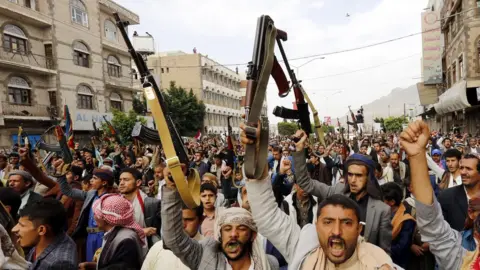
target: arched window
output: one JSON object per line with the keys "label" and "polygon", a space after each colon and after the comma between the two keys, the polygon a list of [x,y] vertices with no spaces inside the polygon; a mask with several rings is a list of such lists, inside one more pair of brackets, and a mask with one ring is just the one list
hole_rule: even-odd
{"label": "arched window", "polygon": [[78,97],[78,102],[77,100],[78,108],[81,109],[88,109],[92,110],[94,109],[93,102],[93,92],[90,87],[89,87],[85,85],[79,85],[77,89]]}
{"label": "arched window", "polygon": [[88,48],[84,43],[77,41],[75,41],[73,45],[73,49],[74,53],[73,58],[75,66],[76,65],[84,67],[89,67],[89,61],[90,53]]}
{"label": "arched window", "polygon": [[117,77],[121,77],[121,65],[118,59],[114,56],[108,56],[107,60],[108,72],[109,76]]}
{"label": "arched window", "polygon": [[23,54],[27,52],[27,37],[21,28],[15,25],[9,24],[8,24],[4,26],[3,33],[3,47],[5,51],[7,51],[17,53],[23,53]]}
{"label": "arched window", "polygon": [[24,79],[20,77],[11,77],[8,83],[8,96],[9,102],[14,104],[31,105],[31,101],[30,96],[31,92],[31,88],[28,82]]}
{"label": "arched window", "polygon": [[115,24],[111,21],[110,20],[106,20],[104,26],[105,32],[105,36],[108,40],[113,41],[118,41],[117,36],[117,28]]}
{"label": "arched window", "polygon": [[85,4],[80,0],[70,0],[71,14],[72,18],[72,22],[79,24],[83,26],[88,27],[88,19],[87,10]]}
{"label": "arched window", "polygon": [[118,93],[113,92],[110,96],[110,107],[111,109],[122,110],[122,104],[123,102],[121,97]]}

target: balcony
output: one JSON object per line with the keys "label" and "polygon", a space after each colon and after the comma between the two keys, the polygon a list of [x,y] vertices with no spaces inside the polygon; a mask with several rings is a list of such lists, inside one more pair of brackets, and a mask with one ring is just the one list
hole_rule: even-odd
{"label": "balcony", "polygon": [[109,14],[111,14],[115,12],[119,14],[122,20],[126,20],[129,21],[130,25],[139,24],[140,22],[139,16],[131,11],[118,4],[111,0],[99,0],[101,10]]}
{"label": "balcony", "polygon": [[54,118],[58,116],[58,112],[57,108],[53,106],[43,105],[32,105],[32,106],[20,104],[15,104],[4,101],[0,104],[2,104],[3,115],[5,119],[24,120],[43,120],[47,121],[52,120],[52,115]]}
{"label": "balcony", "polygon": [[0,14],[4,15],[19,21],[36,26],[43,28],[52,27],[52,18],[49,16],[32,9],[19,4],[8,1],[0,1]]}
{"label": "balcony", "polygon": [[0,66],[7,68],[15,69],[23,72],[27,72],[41,74],[49,74],[54,75],[58,73],[54,70],[55,66],[53,58],[46,57],[44,56],[34,55],[30,53],[24,54],[17,52],[11,52],[0,48]]}
{"label": "balcony", "polygon": [[[104,72],[104,80],[106,87],[114,89],[129,91],[137,92],[142,90],[143,89],[139,88],[136,87],[140,84],[136,83],[135,83],[135,87],[134,84],[134,80],[132,77],[126,76],[119,77],[111,76],[107,73],[109,72]],[[135,82],[136,82],[138,81],[136,79]]]}

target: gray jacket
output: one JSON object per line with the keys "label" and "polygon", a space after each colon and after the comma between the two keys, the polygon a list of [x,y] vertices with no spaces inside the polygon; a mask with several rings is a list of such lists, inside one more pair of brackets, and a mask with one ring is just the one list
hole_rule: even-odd
{"label": "gray jacket", "polygon": [[[162,218],[163,238],[164,246],[169,249],[188,267],[193,270],[201,269],[204,270],[226,270],[226,257],[219,248],[219,242],[210,237],[200,241],[191,238],[183,231],[182,212],[182,202],[178,192],[165,187],[162,191]],[[278,261],[273,256],[267,255],[270,266],[272,270],[279,269]]]}
{"label": "gray jacket", "polygon": [[433,195],[434,201],[433,205],[425,205],[415,199],[416,213],[416,222],[423,241],[429,243],[430,247],[430,250],[435,257],[440,269],[454,270],[461,269],[463,258],[467,252],[462,246],[462,238],[460,232],[453,230],[443,217],[441,206]]}
{"label": "gray jacket", "polygon": [[[364,237],[366,241],[380,247],[390,254],[392,236],[391,213],[390,207],[380,200],[369,198],[367,207],[365,231],[364,232]],[[303,152],[294,152],[293,155],[294,158],[295,174],[298,185],[307,193],[320,198],[326,198],[334,194],[344,194],[348,196],[351,194],[345,194],[345,186],[343,183],[339,183],[334,186],[329,186],[321,182],[310,179],[308,175],[305,156]]]}

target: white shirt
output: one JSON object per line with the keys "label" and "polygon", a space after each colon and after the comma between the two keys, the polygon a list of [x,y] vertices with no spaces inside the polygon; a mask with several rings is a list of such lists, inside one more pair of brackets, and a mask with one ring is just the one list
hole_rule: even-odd
{"label": "white shirt", "polygon": [[470,150],[471,153],[478,154],[477,151],[476,147],[471,147]]}
{"label": "white shirt", "polygon": [[25,207],[28,201],[30,194],[30,192],[32,191],[28,190],[22,194],[21,197],[21,204],[19,210],[19,211]]}
{"label": "white shirt", "polygon": [[158,193],[156,197],[157,199],[161,200],[162,198],[162,194],[163,186],[165,186],[166,182],[165,183],[165,179],[163,179],[157,183],[159,184],[158,188]]}
{"label": "white shirt", "polygon": [[453,186],[461,185],[462,183],[461,175],[458,175],[454,180],[453,175],[454,174],[450,174],[450,176],[448,188],[455,187]]}

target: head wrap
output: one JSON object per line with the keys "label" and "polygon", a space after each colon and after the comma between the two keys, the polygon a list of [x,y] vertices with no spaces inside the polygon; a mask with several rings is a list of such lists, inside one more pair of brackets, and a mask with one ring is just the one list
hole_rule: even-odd
{"label": "head wrap", "polygon": [[93,170],[93,175],[103,180],[103,181],[107,181],[109,185],[113,185],[113,173],[111,170],[105,169],[101,169],[97,168]]}
{"label": "head wrap", "polygon": [[21,170],[14,170],[9,173],[9,178],[10,176],[19,175],[23,177],[24,181],[29,181],[35,183],[35,181],[31,174],[29,172]]}
{"label": "head wrap", "polygon": [[20,157],[18,152],[13,152],[9,154],[9,158],[14,157],[18,157],[19,158]]}
{"label": "head wrap", "polygon": [[432,151],[432,156],[435,155],[442,155],[441,151],[439,149],[435,149],[433,150]]}
{"label": "head wrap", "polygon": [[[382,192],[379,185],[378,181],[375,176],[374,171],[375,173],[375,164],[371,157],[364,155],[355,153],[348,157],[345,163],[344,171],[344,175],[348,175],[348,167],[351,165],[361,165],[367,167],[368,179],[367,183],[366,188],[368,195],[376,199],[382,199]],[[345,192],[350,192],[350,188],[347,179],[345,186]]]}
{"label": "head wrap", "polygon": [[[246,226],[253,231],[257,232],[258,230],[251,213],[245,209],[240,207],[234,207],[230,208],[219,208],[216,214],[214,233],[215,240],[219,241],[221,237],[221,227],[231,224],[236,224]],[[267,259],[265,251],[263,248],[263,239],[262,241],[257,233],[257,236],[253,242],[252,247],[252,254],[250,254],[254,262],[255,270],[270,270],[270,266]]]}
{"label": "head wrap", "polygon": [[117,194],[106,194],[95,201],[93,205],[94,213],[95,217],[103,220],[109,224],[115,226],[119,226],[131,229],[136,232],[138,236],[141,241],[142,245],[145,243],[145,235],[143,230],[139,224],[135,222],[134,217],[134,212],[132,204],[126,199]]}

